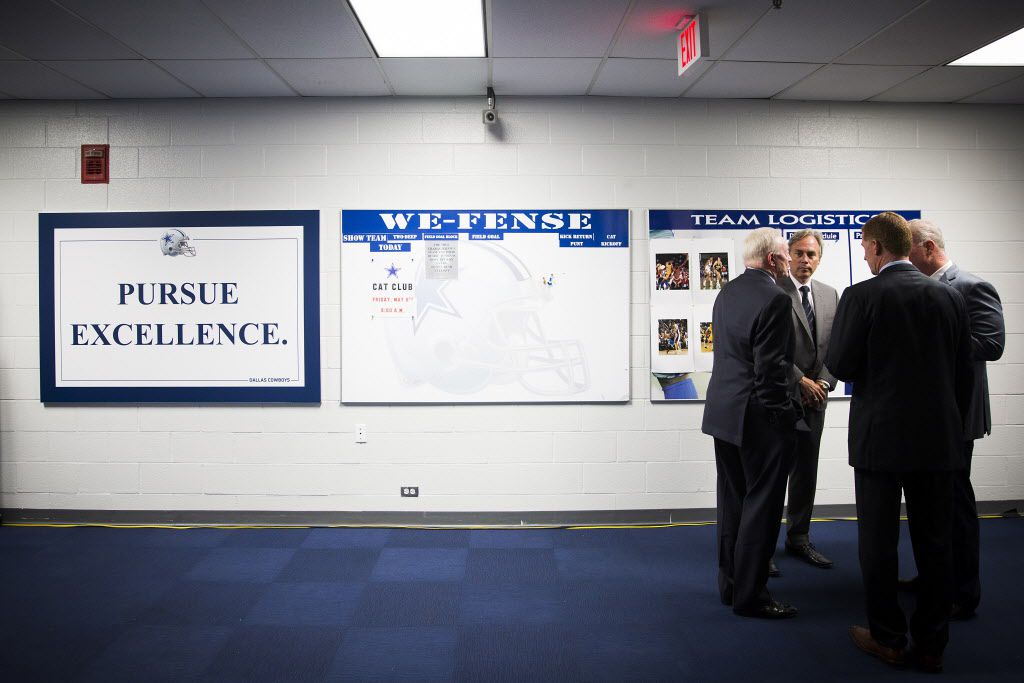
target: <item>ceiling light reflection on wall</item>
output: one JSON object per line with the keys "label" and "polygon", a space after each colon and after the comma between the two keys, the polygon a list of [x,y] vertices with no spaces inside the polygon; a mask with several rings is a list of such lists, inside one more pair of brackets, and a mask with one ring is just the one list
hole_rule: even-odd
{"label": "ceiling light reflection on wall", "polygon": [[486,57],[482,0],[348,0],[379,57]]}
{"label": "ceiling light reflection on wall", "polygon": [[1024,66],[1024,27],[1014,32],[950,63],[949,66]]}

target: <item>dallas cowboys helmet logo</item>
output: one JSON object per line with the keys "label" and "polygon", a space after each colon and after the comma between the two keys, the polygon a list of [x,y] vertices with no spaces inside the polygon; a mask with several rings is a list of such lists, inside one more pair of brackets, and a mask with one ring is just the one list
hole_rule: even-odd
{"label": "dallas cowboys helmet logo", "polygon": [[173,256],[182,255],[192,257],[196,255],[195,248],[190,245],[189,238],[184,232],[179,229],[168,229],[161,237],[159,241],[161,250],[164,255]]}

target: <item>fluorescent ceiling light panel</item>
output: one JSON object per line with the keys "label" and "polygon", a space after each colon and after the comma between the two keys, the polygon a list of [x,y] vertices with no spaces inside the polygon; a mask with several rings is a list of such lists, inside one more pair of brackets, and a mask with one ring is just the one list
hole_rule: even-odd
{"label": "fluorescent ceiling light panel", "polygon": [[950,63],[949,66],[1024,66],[1024,27],[1014,32]]}
{"label": "fluorescent ceiling light panel", "polygon": [[486,57],[482,0],[348,0],[375,49],[379,57]]}

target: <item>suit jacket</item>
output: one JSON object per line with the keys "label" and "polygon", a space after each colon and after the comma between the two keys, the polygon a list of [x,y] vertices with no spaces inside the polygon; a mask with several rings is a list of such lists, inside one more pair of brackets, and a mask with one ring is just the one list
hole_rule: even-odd
{"label": "suit jacket", "polygon": [[[830,391],[835,388],[837,381],[824,365],[824,359],[828,349],[832,329],[832,325],[838,302],[838,295],[835,289],[812,278],[810,282],[810,291],[814,303],[816,343],[805,314],[802,303],[802,296],[791,278],[785,278],[779,285],[792,299],[792,316],[794,331],[794,363],[791,369],[791,381],[797,384],[804,375],[815,381],[822,380],[828,383]],[[825,410],[825,404],[821,404],[815,410]]]}
{"label": "suit jacket", "polygon": [[956,290],[924,275],[908,262],[898,262],[883,271],[877,276],[846,289],[839,303],[825,364],[837,378],[854,383],[849,425],[849,463],[856,468],[884,472],[950,470],[962,467],[963,424],[969,407],[974,371],[970,355],[970,328],[964,300]]}
{"label": "suit jacket", "polygon": [[720,291],[714,305],[712,320],[715,348],[711,380],[708,387],[702,429],[707,434],[738,446],[742,445],[745,420],[748,410],[760,410],[767,413],[769,421],[794,423],[800,416],[799,405],[794,405],[791,389],[790,372],[793,360],[793,331],[790,314],[790,299],[777,285],[772,276],[761,270],[748,268]]}
{"label": "suit jacket", "polygon": [[986,362],[998,360],[1002,355],[1005,343],[1005,325],[999,296],[992,284],[952,264],[940,279],[956,289],[965,298],[971,331],[971,356],[974,363],[974,380],[970,407],[965,427],[964,439],[973,440],[991,433],[991,414],[986,366]]}

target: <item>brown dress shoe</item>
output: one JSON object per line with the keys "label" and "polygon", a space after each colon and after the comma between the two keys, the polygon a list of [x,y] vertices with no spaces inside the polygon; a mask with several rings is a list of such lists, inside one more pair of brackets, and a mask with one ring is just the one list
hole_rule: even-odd
{"label": "brown dress shoe", "polygon": [[848,628],[850,636],[856,646],[861,650],[875,657],[892,666],[905,666],[908,662],[908,656],[905,649],[888,647],[877,641],[871,634],[869,629],[858,625],[853,625]]}

